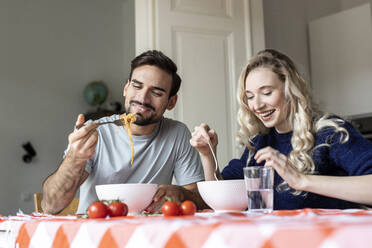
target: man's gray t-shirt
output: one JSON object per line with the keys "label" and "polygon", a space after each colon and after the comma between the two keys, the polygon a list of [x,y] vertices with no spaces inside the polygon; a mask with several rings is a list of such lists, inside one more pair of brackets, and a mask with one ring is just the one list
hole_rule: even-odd
{"label": "man's gray t-shirt", "polygon": [[[190,145],[189,141],[191,137],[190,133],[185,124],[171,119],[163,118],[159,123],[152,134],[143,136],[132,136],[134,149],[134,161],[131,165],[131,152],[130,143],[127,131],[122,127],[111,124],[99,126],[98,131],[98,141],[95,154],[87,163],[85,170],[90,174],[80,188],[80,199],[78,213],[85,213],[90,203],[98,199],[95,190],[95,185],[106,184],[129,183],[142,183],[171,184],[173,175],[179,185],[185,185],[204,180],[204,175],[199,156],[196,150]],[[111,115],[113,116],[101,118],[98,122],[111,121],[119,118],[119,115]]]}

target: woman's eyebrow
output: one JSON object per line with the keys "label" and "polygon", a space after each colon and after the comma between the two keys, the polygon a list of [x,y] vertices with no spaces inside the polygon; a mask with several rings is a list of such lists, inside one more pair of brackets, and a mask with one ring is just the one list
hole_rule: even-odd
{"label": "woman's eyebrow", "polygon": [[263,87],[262,85],[259,89],[261,90],[266,89],[271,89],[274,87],[270,85],[265,85]]}
{"label": "woman's eyebrow", "polygon": [[[265,85],[260,87],[259,86],[258,90],[270,89],[275,88],[273,86],[269,85]],[[246,90],[244,91],[247,93],[252,91]]]}

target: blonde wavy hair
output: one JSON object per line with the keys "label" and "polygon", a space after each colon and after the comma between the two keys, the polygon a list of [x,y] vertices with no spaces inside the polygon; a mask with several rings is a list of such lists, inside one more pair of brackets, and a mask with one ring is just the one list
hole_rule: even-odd
{"label": "blonde wavy hair", "polygon": [[[344,121],[338,118],[332,118],[330,114],[323,114],[316,106],[313,102],[309,89],[308,83],[301,76],[292,60],[287,56],[273,49],[267,49],[259,52],[256,56],[252,57],[242,72],[239,79],[238,98],[239,105],[238,118],[240,129],[238,132],[238,139],[239,143],[246,146],[249,150],[248,163],[256,149],[251,144],[253,138],[260,134],[267,134],[269,131],[249,108],[247,98],[245,91],[245,82],[249,73],[255,69],[260,68],[264,68],[269,69],[277,75],[279,80],[284,83],[284,94],[288,107],[287,118],[291,126],[293,133],[291,140],[292,150],[289,155],[287,165],[304,174],[316,174],[314,162],[312,156],[313,151],[320,146],[331,146],[328,143],[319,145],[315,147],[315,134],[323,128],[332,127],[337,132],[341,132],[340,142],[344,143],[348,140],[349,135],[346,129],[340,126]],[[278,186],[278,190],[289,190],[290,188],[286,182],[284,182]],[[302,193],[294,190],[293,194],[297,195]]]}

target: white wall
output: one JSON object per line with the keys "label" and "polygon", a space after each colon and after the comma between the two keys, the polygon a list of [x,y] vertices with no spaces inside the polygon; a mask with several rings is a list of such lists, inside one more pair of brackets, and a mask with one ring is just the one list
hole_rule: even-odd
{"label": "white wall", "polygon": [[263,0],[264,11],[265,37],[266,47],[278,49],[287,54],[296,62],[306,79],[310,79],[310,73],[311,71],[310,64],[308,30],[308,22],[316,19],[325,16],[360,5],[364,3],[372,2],[372,0],[334,0],[330,1],[318,0],[282,0],[278,1],[268,0]]}
{"label": "white wall", "polygon": [[372,0],[341,0],[341,9],[344,10],[352,8],[366,3],[371,3],[371,8],[372,6]]}
{"label": "white wall", "polygon": [[[133,0],[22,0],[0,1],[0,4],[0,135],[0,214],[15,214],[18,208],[30,213],[33,209],[32,192],[41,192],[41,185],[44,179],[57,168],[62,158],[62,153],[67,144],[67,135],[71,131],[78,113],[93,109],[84,102],[82,92],[86,84],[94,80],[103,80],[108,86],[110,93],[109,102],[122,100],[122,82],[126,80],[129,70],[129,61],[134,55],[134,4]],[[21,144],[27,141],[31,141],[38,154],[32,163],[26,165],[22,160],[23,151]]]}
{"label": "white wall", "polygon": [[372,76],[372,28],[371,7],[368,3],[317,19],[309,23],[310,47],[312,75],[312,84],[314,92],[314,97],[320,105],[323,110],[343,116],[348,116],[364,114],[372,112],[372,102],[370,101],[372,88],[371,80]]}
{"label": "white wall", "polygon": [[330,1],[318,0],[314,0],[310,1],[306,0],[282,0],[278,1],[270,0],[263,0],[264,11],[265,37],[266,47],[278,49],[287,54],[297,63],[300,71],[306,79],[311,81],[311,71],[309,49],[309,40],[308,23],[313,20],[345,10],[366,3],[372,3],[372,0],[334,0]]}
{"label": "white wall", "polygon": [[266,47],[277,49],[289,55],[297,64],[298,68],[308,81],[310,78],[310,64],[307,26],[309,21],[338,11],[340,10],[340,0],[325,1],[323,0],[282,0],[278,1],[268,0],[264,0],[264,11],[265,37]]}

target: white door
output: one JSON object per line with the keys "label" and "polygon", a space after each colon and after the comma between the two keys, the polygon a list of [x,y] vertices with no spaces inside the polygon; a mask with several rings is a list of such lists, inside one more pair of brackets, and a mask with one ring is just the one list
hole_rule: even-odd
{"label": "white door", "polygon": [[203,122],[208,124],[217,131],[219,139],[218,152],[218,158],[221,169],[233,158],[241,156],[241,149],[236,141],[236,134],[238,129],[236,91],[240,71],[254,51],[264,48],[262,4],[261,0],[248,1],[244,0],[136,0],[136,55],[148,49],[157,49],[162,51],[176,62],[182,81],[176,108],[170,112],[166,116],[182,121],[192,130]]}

